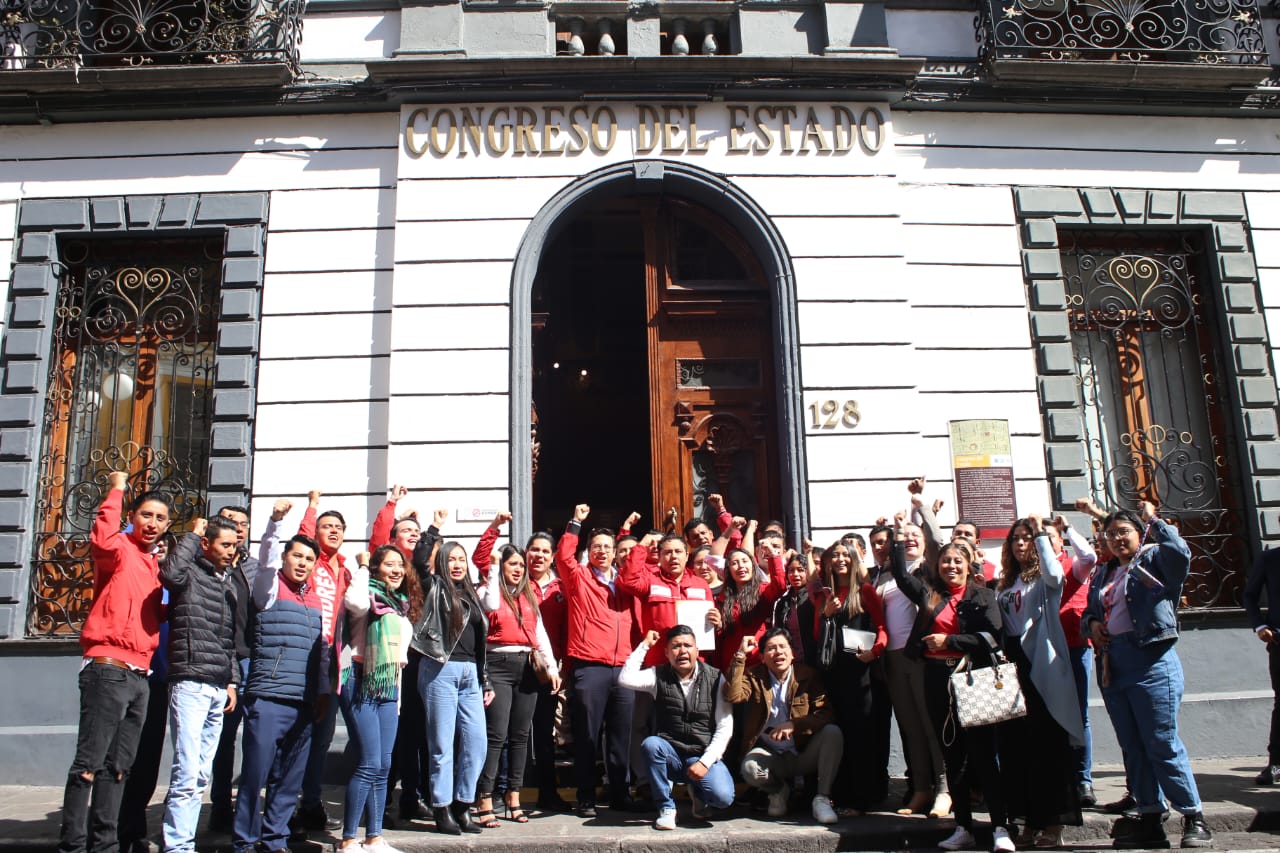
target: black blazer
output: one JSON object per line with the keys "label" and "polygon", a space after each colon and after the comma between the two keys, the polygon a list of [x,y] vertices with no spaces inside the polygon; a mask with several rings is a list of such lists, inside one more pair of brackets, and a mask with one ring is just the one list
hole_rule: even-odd
{"label": "black blazer", "polygon": [[[958,632],[947,637],[947,648],[962,654],[973,655],[973,666],[978,667],[990,665],[991,653],[1000,648],[1002,641],[1002,618],[994,590],[970,582],[957,608]],[[943,597],[932,607],[928,606],[931,588],[921,578],[906,571],[905,549],[903,543],[895,541],[890,561],[890,568],[900,590],[918,606],[918,613],[903,651],[909,659],[921,659],[925,653],[923,638],[932,631],[937,615],[947,603]]]}
{"label": "black blazer", "polygon": [[[1274,630],[1280,629],[1280,547],[1265,550],[1260,554],[1247,581],[1243,594],[1244,606],[1250,621],[1250,625],[1255,631],[1264,626],[1270,627]],[[1260,597],[1264,589],[1266,593],[1267,609],[1265,615],[1261,612]]]}

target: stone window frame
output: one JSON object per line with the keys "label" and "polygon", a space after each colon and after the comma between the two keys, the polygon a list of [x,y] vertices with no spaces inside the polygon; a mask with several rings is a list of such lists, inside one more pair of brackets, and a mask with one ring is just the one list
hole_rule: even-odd
{"label": "stone window frame", "polygon": [[207,503],[210,513],[228,505],[247,506],[251,492],[253,424],[255,419],[259,331],[269,197],[267,192],[67,198],[21,200],[18,205],[16,247],[7,307],[7,322],[0,358],[0,640],[25,637],[30,588],[30,561],[35,524],[34,509],[43,437],[43,402],[47,390],[60,262],[59,241],[68,236],[107,236],[149,238],[222,234],[224,245],[215,355],[214,394]]}
{"label": "stone window frame", "polygon": [[1231,462],[1240,470],[1244,505],[1241,509],[1251,540],[1263,547],[1280,539],[1280,447],[1277,412],[1277,389],[1268,332],[1262,308],[1256,263],[1250,244],[1247,211],[1243,192],[1051,187],[1017,187],[1013,189],[1037,374],[1037,386],[1043,422],[1046,465],[1055,510],[1071,510],[1074,499],[1088,494],[1083,409],[1074,375],[1074,354],[1068,318],[1058,235],[1059,227],[1199,231],[1204,235],[1209,287],[1216,287],[1217,325],[1214,336],[1222,347],[1223,365],[1230,375],[1221,379],[1232,411],[1226,413],[1240,439],[1239,456]]}

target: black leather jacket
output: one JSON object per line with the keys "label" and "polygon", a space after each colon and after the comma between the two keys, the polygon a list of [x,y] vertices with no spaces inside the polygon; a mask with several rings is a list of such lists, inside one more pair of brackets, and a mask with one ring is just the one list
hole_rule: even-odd
{"label": "black leather jacket", "polygon": [[[461,632],[452,631],[452,607],[446,578],[440,578],[432,571],[431,560],[432,552],[441,539],[438,529],[433,525],[424,530],[412,556],[412,564],[418,575],[424,594],[422,613],[414,628],[411,648],[424,656],[440,663],[447,663],[461,636]],[[476,645],[476,662],[483,691],[490,690],[487,672],[486,644],[482,638]],[[468,620],[463,619],[463,631],[467,628]],[[480,609],[476,602],[470,605]],[[481,611],[481,618],[487,619]]]}
{"label": "black leather jacket", "polygon": [[[949,650],[972,656],[972,663],[975,668],[990,666],[993,652],[1001,648],[1002,630],[1002,618],[994,590],[970,582],[956,609],[958,632],[947,637],[946,645]],[[891,569],[901,591],[918,606],[918,612],[904,650],[905,657],[918,660],[925,656],[924,636],[932,632],[935,619],[946,603],[945,597],[936,601],[933,607],[929,607],[929,587],[920,577],[907,572],[904,548],[902,542],[894,542],[890,563]]]}

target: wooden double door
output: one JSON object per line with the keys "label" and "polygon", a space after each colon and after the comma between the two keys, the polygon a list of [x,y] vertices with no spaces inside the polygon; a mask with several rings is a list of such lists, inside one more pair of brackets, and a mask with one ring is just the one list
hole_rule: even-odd
{"label": "wooden double door", "polygon": [[535,526],[556,528],[575,502],[592,503],[594,524],[612,526],[634,509],[646,516],[641,526],[682,525],[693,516],[714,520],[706,497],[720,492],[733,513],[763,520],[779,515],[777,433],[770,289],[757,260],[740,236],[712,211],[675,198],[645,197],[608,202],[585,211],[564,229],[545,253],[534,294]]}

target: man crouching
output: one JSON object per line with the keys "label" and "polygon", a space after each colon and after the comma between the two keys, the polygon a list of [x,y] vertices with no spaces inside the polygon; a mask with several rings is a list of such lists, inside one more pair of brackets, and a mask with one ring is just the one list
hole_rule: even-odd
{"label": "man crouching", "polygon": [[782,627],[767,631],[761,642],[761,664],[746,670],[745,661],[756,645],[754,636],[745,636],[728,672],[723,696],[733,704],[748,703],[744,727],[742,776],[747,783],[769,793],[768,815],[772,817],[785,817],[791,789],[790,782],[797,775],[817,774],[817,794],[812,801],[813,818],[821,824],[834,824],[838,819],[830,803],[831,789],[843,751],[843,735],[836,723],[819,674],[811,667],[795,661],[790,634]]}
{"label": "man crouching", "polygon": [[732,776],[721,760],[732,734],[732,709],[723,697],[723,680],[719,670],[700,662],[692,628],[678,624],[666,632],[666,663],[647,669],[640,669],[649,650],[660,641],[658,632],[650,631],[629,657],[619,676],[620,685],[655,696],[654,709],[657,734],[643,740],[642,751],[654,798],[660,810],[653,828],[664,830],[676,829],[676,809],[672,794],[673,781],[683,781],[688,787],[694,818],[708,820],[712,810],[730,806],[735,794]]}

